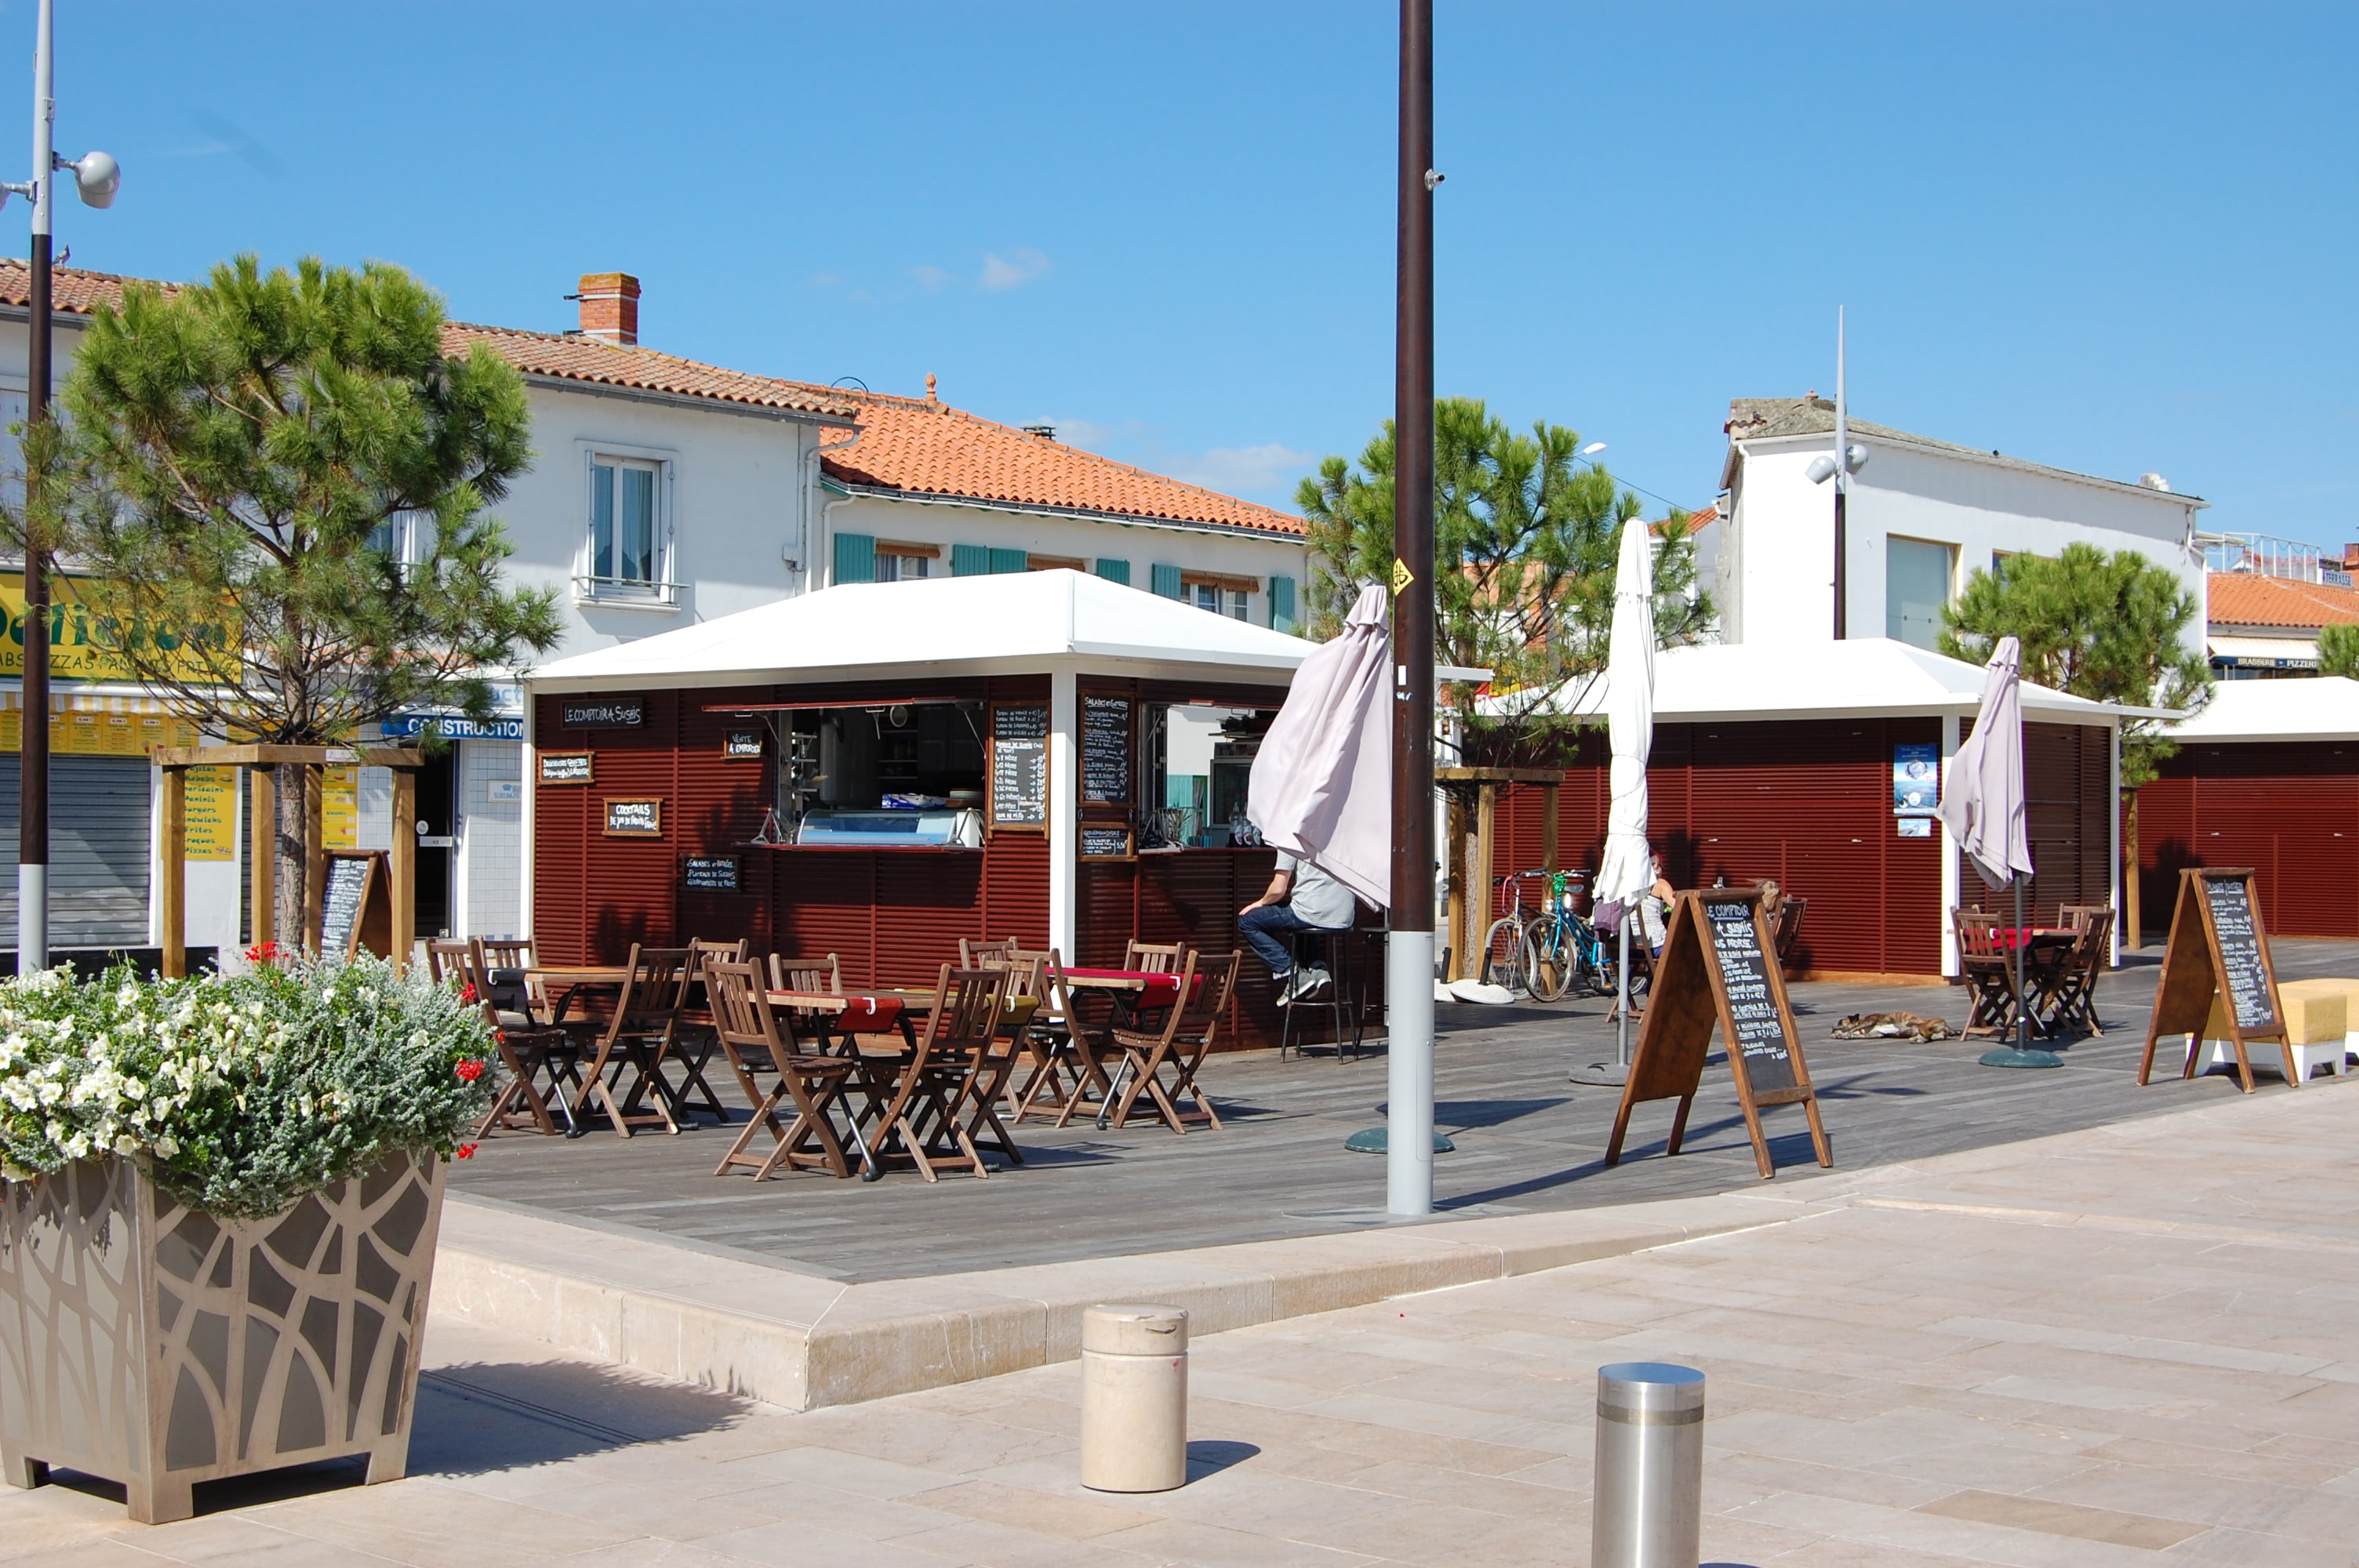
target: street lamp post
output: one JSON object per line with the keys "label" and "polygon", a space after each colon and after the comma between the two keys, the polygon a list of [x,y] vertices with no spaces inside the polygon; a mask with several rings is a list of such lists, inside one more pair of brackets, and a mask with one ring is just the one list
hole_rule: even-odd
{"label": "street lamp post", "polygon": [[[48,967],[49,586],[49,541],[35,535],[36,520],[27,507],[24,569],[25,606],[20,736],[20,825],[17,888],[17,973],[27,974]],[[27,421],[37,424],[49,419],[52,373],[52,193],[58,170],[71,169],[81,199],[94,209],[110,206],[120,186],[120,168],[110,155],[95,151],[70,163],[54,153],[53,0],[38,0],[35,67],[33,175],[27,182],[0,184],[0,203],[8,193],[24,195],[32,204],[29,263]]]}
{"label": "street lamp post", "polygon": [[1433,1205],[1434,761],[1434,547],[1433,193],[1441,178],[1432,168],[1432,0],[1401,0],[1397,209],[1394,616],[1393,818],[1387,962],[1387,1213],[1399,1218],[1430,1215]]}
{"label": "street lamp post", "polygon": [[1843,307],[1839,307],[1834,437],[1836,452],[1842,460],[1840,468],[1835,457],[1822,455],[1813,460],[1805,471],[1813,483],[1822,483],[1831,478],[1835,479],[1833,535],[1833,639],[1847,639],[1847,500],[1851,477],[1864,468],[1868,455],[1864,449],[1849,443],[1845,391],[1844,318]]}

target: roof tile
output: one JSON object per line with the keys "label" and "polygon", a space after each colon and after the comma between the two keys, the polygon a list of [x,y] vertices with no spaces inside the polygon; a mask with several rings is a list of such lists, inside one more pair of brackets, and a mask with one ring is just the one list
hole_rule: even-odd
{"label": "roof tile", "polygon": [[2314,630],[2327,624],[2359,623],[2359,589],[2250,574],[2213,572],[2207,576],[2208,618],[2212,626],[2277,626]]}

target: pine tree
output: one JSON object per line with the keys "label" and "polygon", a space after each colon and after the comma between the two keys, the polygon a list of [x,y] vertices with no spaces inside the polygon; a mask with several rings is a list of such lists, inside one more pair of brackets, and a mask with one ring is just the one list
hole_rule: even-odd
{"label": "pine tree", "polygon": [[[485,511],[529,463],[529,413],[521,375],[485,345],[446,355],[441,301],[404,269],[375,262],[355,272],[310,260],[265,275],[250,254],[216,267],[207,282],[172,289],[129,283],[120,308],[97,310],[61,394],[72,500],[62,544],[89,579],[85,593],[140,681],[178,714],[234,741],[307,746],[351,743],[360,727],[429,702],[487,718],[492,696],[484,675],[554,645],[562,629],[551,592],[505,588],[499,568],[512,552],[501,524]],[[303,791],[277,791],[276,939],[299,941],[305,866]]]}

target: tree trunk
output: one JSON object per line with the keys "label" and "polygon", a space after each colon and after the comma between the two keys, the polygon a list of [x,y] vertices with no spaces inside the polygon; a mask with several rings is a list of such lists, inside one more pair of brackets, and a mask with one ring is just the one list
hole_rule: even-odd
{"label": "tree trunk", "polygon": [[288,953],[300,952],[307,942],[305,928],[309,799],[316,785],[314,769],[286,764],[278,769],[274,806],[274,903],[271,939]]}
{"label": "tree trunk", "polygon": [[2129,791],[2124,838],[2124,926],[2126,946],[2132,952],[2142,947],[2142,882],[2139,867],[2138,831],[2138,792]]}

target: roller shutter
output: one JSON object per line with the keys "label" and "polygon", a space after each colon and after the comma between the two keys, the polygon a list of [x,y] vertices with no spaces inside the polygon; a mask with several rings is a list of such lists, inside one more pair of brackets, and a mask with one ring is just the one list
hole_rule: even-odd
{"label": "roller shutter", "polygon": [[[50,944],[58,948],[146,945],[149,939],[150,766],[145,759],[52,754],[50,761]],[[13,947],[16,918],[16,876],[21,772],[17,755],[0,756],[0,946]]]}

